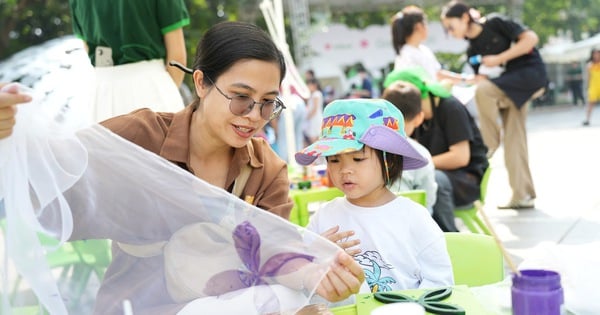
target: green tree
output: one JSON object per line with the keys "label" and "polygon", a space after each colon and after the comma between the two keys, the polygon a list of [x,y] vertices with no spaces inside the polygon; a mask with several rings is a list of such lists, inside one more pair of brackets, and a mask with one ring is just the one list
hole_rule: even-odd
{"label": "green tree", "polygon": [[46,41],[50,39],[72,33],[70,15],[67,1],[62,0],[0,0],[0,60],[5,58],[20,50]]}

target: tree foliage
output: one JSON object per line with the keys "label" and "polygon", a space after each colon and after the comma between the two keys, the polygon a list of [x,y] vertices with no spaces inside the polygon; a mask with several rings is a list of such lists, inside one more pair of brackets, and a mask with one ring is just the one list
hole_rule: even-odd
{"label": "tree foliage", "polygon": [[[18,51],[30,46],[35,45],[50,39],[72,33],[70,13],[67,0],[0,0],[0,61]],[[544,44],[549,38],[559,33],[572,34],[574,41],[600,32],[600,6],[597,0],[524,0],[522,19],[523,23],[535,31],[541,39],[540,46]],[[190,13],[191,25],[185,28],[186,43],[188,54],[192,59],[197,44],[205,30],[216,23],[227,20],[238,20],[254,22],[266,29],[259,7],[260,0],[185,0]],[[389,20],[401,7],[397,6],[382,6],[374,10],[354,13],[340,12],[331,12],[330,22],[343,23],[351,27],[363,28],[371,24],[387,24]],[[493,5],[475,5],[483,14],[494,12],[507,13],[507,6],[499,2]],[[424,8],[430,20],[438,20],[441,6],[437,0],[428,5],[426,0]]]}
{"label": "tree foliage", "polygon": [[50,39],[72,33],[70,14],[68,5],[68,1],[60,0],[0,0],[0,61],[14,53],[23,49],[46,41]]}

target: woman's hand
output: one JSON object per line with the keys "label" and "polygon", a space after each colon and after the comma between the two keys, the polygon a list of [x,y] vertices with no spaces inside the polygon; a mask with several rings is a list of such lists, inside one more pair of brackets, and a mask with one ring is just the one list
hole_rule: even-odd
{"label": "woman's hand", "polygon": [[350,237],[354,236],[354,231],[350,230],[339,232],[339,226],[335,226],[335,227],[328,229],[320,235],[337,244],[340,247],[345,250],[347,254],[353,256],[360,253],[361,249],[355,246],[360,245],[360,239],[350,239]]}
{"label": "woman's hand", "polygon": [[317,294],[331,302],[336,302],[344,300],[353,294],[358,293],[361,285],[365,278],[364,273],[362,268],[351,256],[344,252],[340,251],[329,272],[322,279],[317,288]]}
{"label": "woman's hand", "polygon": [[17,110],[15,105],[31,101],[31,97],[27,95],[23,94],[19,94],[17,85],[11,86],[5,89],[2,88],[7,84],[0,84],[0,139],[6,138],[12,134],[12,130],[16,122],[15,118]]}

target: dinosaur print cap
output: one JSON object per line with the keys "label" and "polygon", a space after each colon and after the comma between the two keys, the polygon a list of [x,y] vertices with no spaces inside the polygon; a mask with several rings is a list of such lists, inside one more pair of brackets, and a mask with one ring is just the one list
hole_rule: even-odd
{"label": "dinosaur print cap", "polygon": [[327,105],[324,110],[320,136],[317,141],[294,155],[298,165],[309,165],[320,156],[324,157],[361,150],[365,144],[372,148],[403,156],[403,170],[416,169],[424,166],[429,162],[417,152],[407,140],[404,130],[404,119],[402,113],[393,105],[384,99],[347,99],[343,100],[336,100]]}

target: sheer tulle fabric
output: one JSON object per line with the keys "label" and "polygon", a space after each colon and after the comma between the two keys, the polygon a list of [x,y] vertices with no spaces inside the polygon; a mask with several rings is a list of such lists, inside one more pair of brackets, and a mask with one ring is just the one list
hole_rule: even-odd
{"label": "sheer tulle fabric", "polygon": [[[162,266],[146,276],[165,280],[153,282],[166,286],[167,296],[156,297],[151,294],[138,294],[115,297],[110,303],[122,305],[125,299],[132,301],[134,314],[145,305],[154,305],[158,299],[187,304],[180,313],[221,313],[238,309],[246,314],[291,313],[306,305],[339,249],[332,243],[281,218],[250,205],[221,189],[210,185],[162,158],[122,139],[99,125],[84,127],[70,122],[70,113],[62,107],[50,108],[34,98],[34,102],[19,107],[18,123],[12,136],[0,141],[0,197],[3,201],[6,214],[5,253],[18,273],[32,289],[42,305],[52,314],[82,314],[85,309],[71,306],[67,311],[62,281],[44,262],[45,251],[39,243],[36,233],[42,231],[63,240],[110,238],[114,245],[135,249],[133,254],[139,261],[160,259]],[[4,292],[11,288],[16,275],[4,264]],[[135,256],[140,245],[147,250],[147,258]],[[3,304],[3,314],[10,314],[6,297]],[[127,288],[116,288],[115,292],[127,292]],[[151,292],[161,292],[155,288],[144,288]]]}

